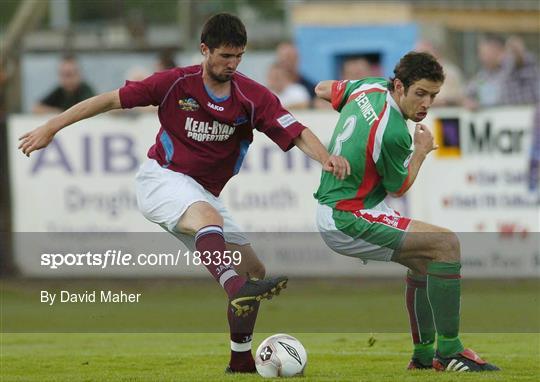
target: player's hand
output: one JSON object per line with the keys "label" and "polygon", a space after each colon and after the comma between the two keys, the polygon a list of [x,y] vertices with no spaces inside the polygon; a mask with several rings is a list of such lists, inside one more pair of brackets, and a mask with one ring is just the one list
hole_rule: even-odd
{"label": "player's hand", "polygon": [[434,139],[429,129],[425,125],[421,124],[416,124],[414,136],[414,143],[415,149],[420,151],[427,155],[432,151],[438,149],[438,145],[434,144]]}
{"label": "player's hand", "polygon": [[29,157],[30,153],[45,147],[51,142],[55,134],[47,125],[43,125],[31,131],[26,133],[19,138],[20,143],[18,149],[20,149],[25,155]]}
{"label": "player's hand", "polygon": [[351,174],[351,170],[349,162],[344,157],[340,156],[331,155],[323,164],[323,170],[330,172],[337,178],[341,180],[345,179],[349,175]]}

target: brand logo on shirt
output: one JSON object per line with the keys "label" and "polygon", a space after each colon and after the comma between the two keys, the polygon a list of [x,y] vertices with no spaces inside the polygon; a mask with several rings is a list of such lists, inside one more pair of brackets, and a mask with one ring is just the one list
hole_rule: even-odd
{"label": "brand logo on shirt", "polygon": [[296,119],[290,114],[286,114],[277,119],[277,122],[284,128],[286,128],[295,122],[296,122]]}
{"label": "brand logo on shirt", "polygon": [[383,223],[397,228],[399,223],[399,217],[385,215],[382,220]]}
{"label": "brand logo on shirt", "polygon": [[198,110],[200,106],[196,100],[192,98],[185,98],[187,99],[182,99],[178,100],[178,103],[181,109],[185,111],[194,111]]}
{"label": "brand logo on shirt", "polygon": [[216,121],[209,122],[205,121],[198,121],[188,117],[185,123],[185,129],[187,132],[187,137],[199,142],[220,141],[227,141],[235,131],[235,127]]}
{"label": "brand logo on shirt", "polygon": [[247,116],[243,115],[241,115],[236,118],[233,124],[234,126],[238,126],[243,124],[247,122],[248,121]]}
{"label": "brand logo on shirt", "polygon": [[217,105],[214,104],[210,102],[209,103],[208,101],[207,106],[214,110],[219,111],[223,111],[224,109],[224,107]]}

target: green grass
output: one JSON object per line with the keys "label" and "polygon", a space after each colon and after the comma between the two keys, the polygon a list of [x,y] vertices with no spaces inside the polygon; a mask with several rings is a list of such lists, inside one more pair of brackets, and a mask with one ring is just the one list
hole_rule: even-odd
{"label": "green grass", "polygon": [[[249,381],[262,380],[256,376],[224,376],[223,370],[228,360],[228,336],[226,330],[224,295],[212,281],[118,281],[88,280],[82,281],[2,280],[1,287],[0,381]],[[410,357],[411,346],[404,303],[403,280],[358,280],[293,280],[283,295],[261,307],[254,347],[266,336],[278,332],[286,332],[297,336],[307,348],[309,359],[304,381],[456,381],[457,374],[441,374],[430,371],[408,372],[404,370]],[[540,376],[540,284],[539,280],[507,281],[477,281],[465,280],[463,284],[462,325],[464,342],[484,357],[502,368],[503,372],[486,375],[459,375],[460,380],[489,381],[537,381]],[[63,304],[50,307],[38,302],[40,289],[55,290],[121,289],[144,293],[140,304]],[[371,332],[375,333],[376,343],[370,348],[368,342]]]}
{"label": "green grass", "polygon": [[[214,381],[256,381],[262,378],[255,376],[225,376],[223,370],[227,363],[228,347],[227,334],[87,334],[66,333],[62,334],[17,334],[3,334],[1,376],[2,381]],[[409,372],[404,370],[409,358],[410,341],[408,334],[376,334],[377,342],[370,348],[367,342],[369,334],[319,334],[293,333],[305,344],[309,359],[304,381],[456,381],[456,374],[445,374],[428,371]],[[539,334],[466,334],[462,338],[484,357],[500,366],[504,371],[494,374],[459,375],[459,380],[490,381],[536,381],[539,375]],[[258,334],[254,342],[258,344],[264,335]]]}

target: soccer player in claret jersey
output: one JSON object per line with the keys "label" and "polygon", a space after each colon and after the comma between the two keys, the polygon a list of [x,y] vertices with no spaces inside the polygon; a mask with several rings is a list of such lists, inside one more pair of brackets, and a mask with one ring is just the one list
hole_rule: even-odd
{"label": "soccer player in claret jersey", "polygon": [[[338,253],[366,260],[393,261],[408,267],[406,282],[406,303],[409,314],[414,350],[409,369],[432,368],[439,370],[470,371],[499,370],[496,366],[487,363],[472,351],[463,347],[458,334],[460,317],[460,245],[457,236],[450,230],[401,216],[383,202],[387,194],[396,197],[403,196],[412,185],[426,156],[437,147],[428,128],[419,122],[424,119],[444,81],[443,68],[430,54],[412,52],[405,55],[395,67],[393,79],[368,78],[352,81],[323,81],[316,86],[316,94],[329,102],[341,113],[328,150],[335,155],[342,155],[349,160],[352,175],[343,181],[334,179],[323,172],[319,188],[315,195],[319,202],[317,217],[318,227],[326,244]],[[409,133],[406,122],[409,118],[416,123],[413,141]]]}
{"label": "soccer player in claret jersey", "polygon": [[[229,301],[227,312],[230,330],[231,356],[227,372],[256,372],[251,352],[251,340],[260,300],[270,298],[286,286],[287,277],[280,277],[264,280],[265,270],[249,243],[220,200],[219,195],[226,182],[239,171],[248,147],[252,141],[254,128],[264,133],[284,151],[296,145],[307,155],[321,163],[324,170],[339,178],[344,178],[349,171],[348,162],[341,157],[330,156],[317,137],[281,106],[277,98],[266,88],[236,71],[244,53],[247,39],[244,25],[237,17],[229,14],[219,14],[210,18],[203,27],[200,48],[203,58],[203,64],[161,71],[140,82],[127,81],[124,87],[83,101],[34,130],[21,136],[19,149],[28,156],[32,151],[45,147],[59,130],[80,120],[114,109],[153,105],[159,106],[158,114],[161,125],[154,144],[148,152],[149,159],[142,165],[136,176],[138,205],[145,217],[179,238],[191,249],[212,254],[208,270],[226,291]],[[240,250],[243,262],[235,268],[220,261],[225,250]]]}

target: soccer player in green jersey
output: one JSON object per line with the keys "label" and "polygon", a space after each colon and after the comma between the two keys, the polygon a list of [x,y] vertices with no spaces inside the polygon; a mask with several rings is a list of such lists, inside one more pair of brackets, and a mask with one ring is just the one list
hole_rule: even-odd
{"label": "soccer player in green jersey", "polygon": [[[341,114],[328,149],[332,154],[344,156],[351,165],[351,175],[342,181],[323,171],[319,188],[315,195],[319,202],[317,217],[318,227],[326,244],[338,253],[366,260],[392,261],[408,267],[406,298],[414,349],[409,369],[428,368],[452,371],[486,371],[500,369],[482,360],[474,351],[464,348],[459,336],[460,306],[460,244],[456,235],[447,229],[404,217],[386,205],[384,200],[387,195],[399,197],[405,194],[412,185],[426,156],[437,147],[428,128],[420,123],[425,117],[444,81],[443,69],[433,56],[426,53],[410,52],[400,59],[394,70],[394,76],[388,80],[383,78],[368,78],[352,81],[322,81],[316,87],[317,96],[331,103]],[[409,118],[416,123],[413,139],[409,133],[406,122]]]}

